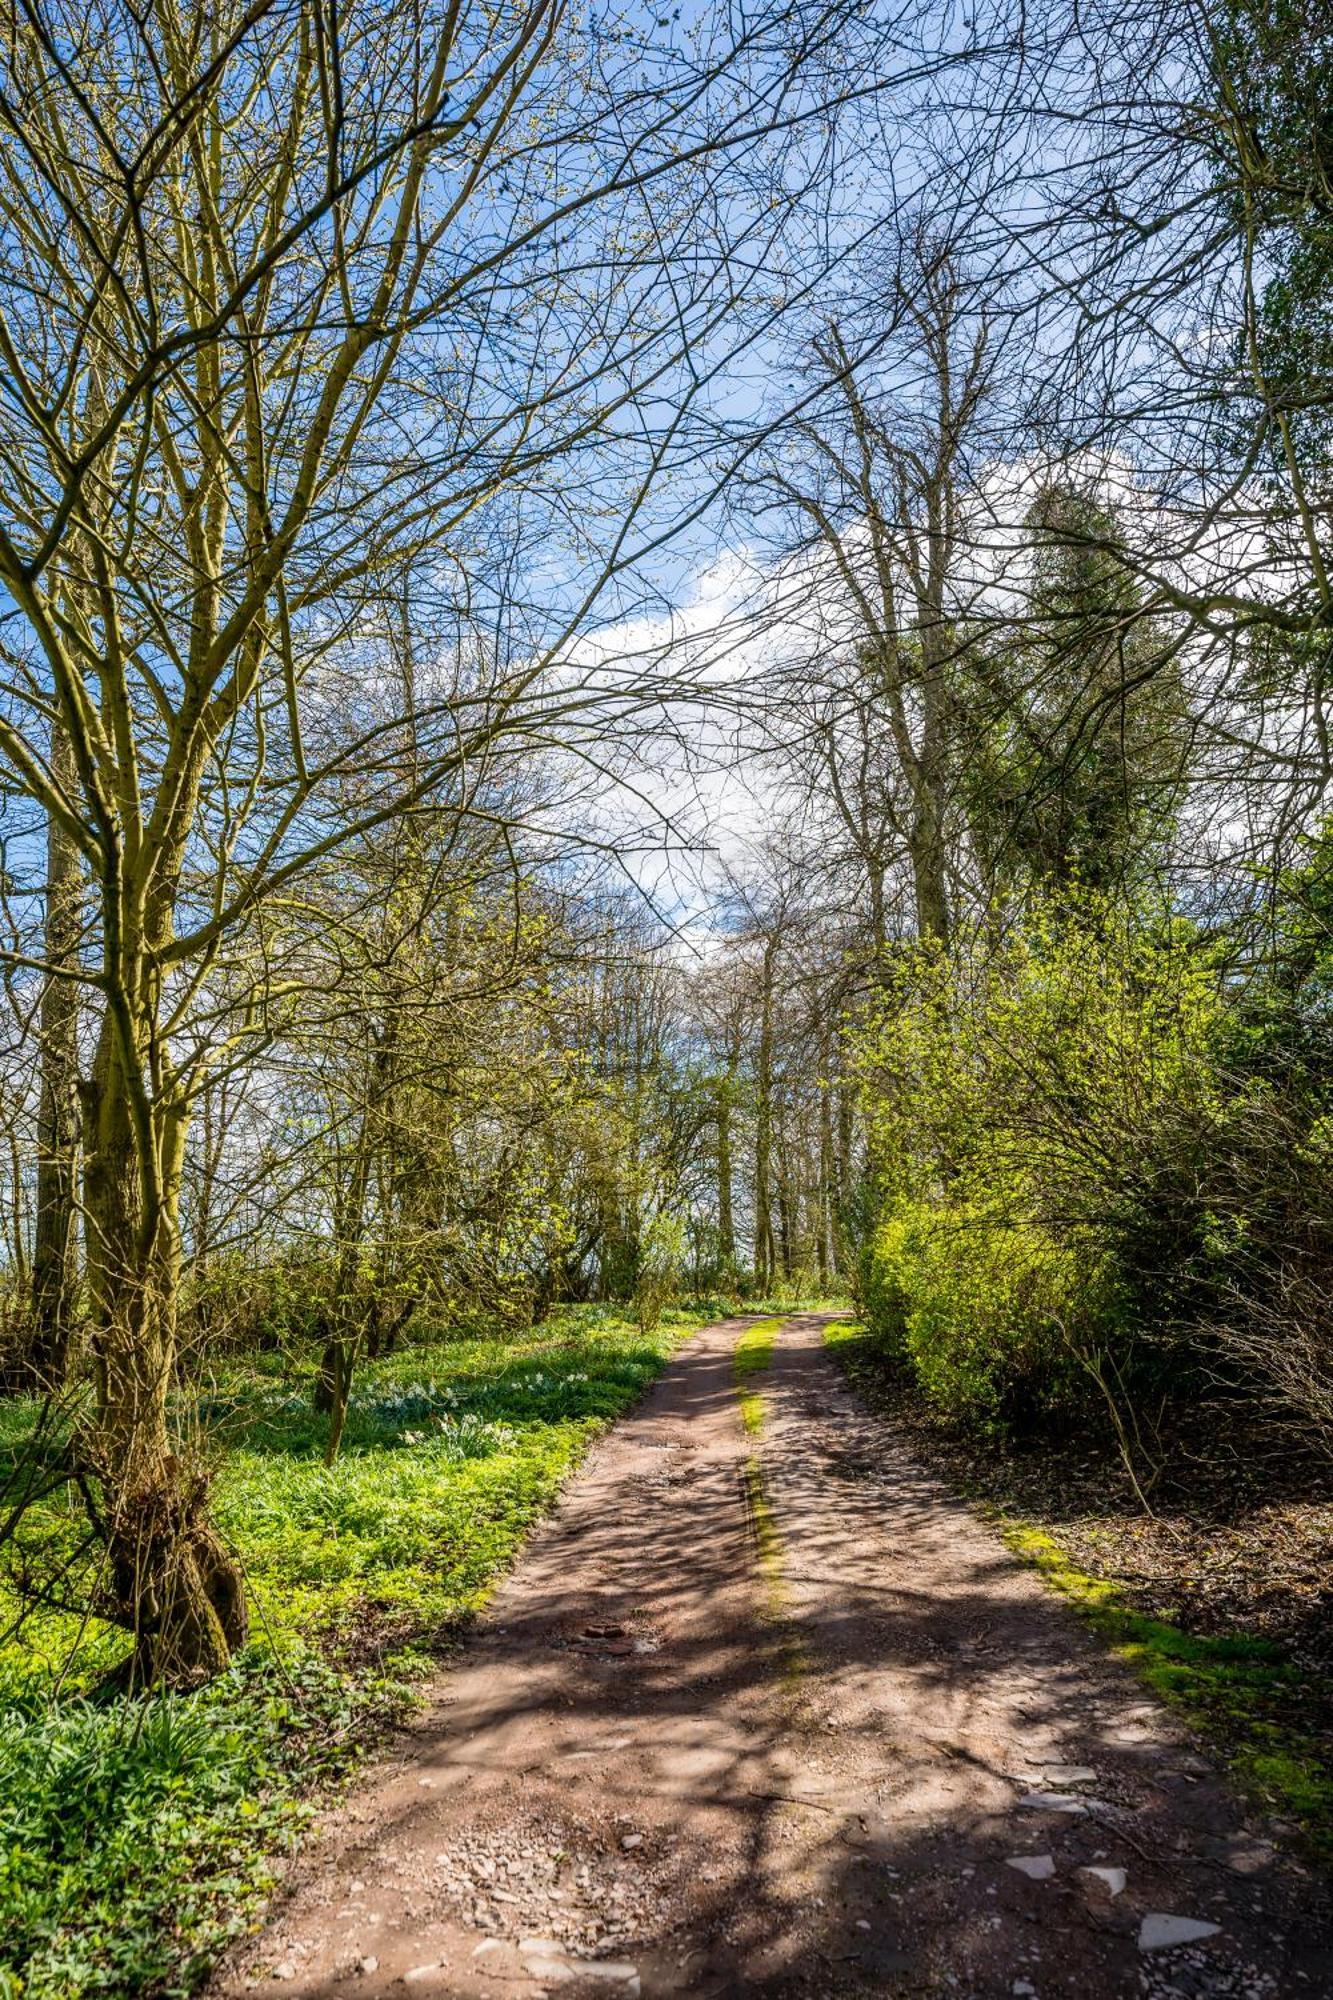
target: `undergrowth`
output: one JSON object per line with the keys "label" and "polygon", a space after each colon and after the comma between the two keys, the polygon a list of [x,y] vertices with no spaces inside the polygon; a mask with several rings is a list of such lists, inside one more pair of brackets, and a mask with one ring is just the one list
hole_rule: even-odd
{"label": "undergrowth", "polygon": [[[410,1348],[361,1370],[337,1464],[323,1465],[324,1421],[310,1412],[310,1381],[272,1361],[230,1371],[177,1416],[214,1462],[216,1518],[245,1563],[254,1639],[227,1674],[199,1693],[129,1701],[101,1696],[99,1685],[127,1648],[124,1637],[66,1611],[32,1611],[16,1633],[17,1599],[0,1596],[0,1849],[0,1997],[17,2000],[75,2000],[81,1995],[184,1995],[196,1990],[221,1945],[242,1927],[273,1879],[273,1859],[296,1839],[320,1787],[345,1775],[379,1728],[408,1710],[423,1672],[478,1607],[593,1436],[636,1399],[695,1317],[675,1312],[649,1336],[608,1310],[588,1309],[523,1337],[460,1340]],[[76,1547],[82,1524],[72,1497],[62,1493],[28,1519],[23,1556],[48,1565]],[[36,1405],[6,1405],[0,1453],[18,1452]]]}
{"label": "undergrowth", "polygon": [[765,1296],[745,1299],[744,1312],[772,1314],[782,1317],[805,1311],[842,1311],[851,1309],[851,1301],[846,1293],[831,1296],[808,1290],[798,1283],[780,1281]]}

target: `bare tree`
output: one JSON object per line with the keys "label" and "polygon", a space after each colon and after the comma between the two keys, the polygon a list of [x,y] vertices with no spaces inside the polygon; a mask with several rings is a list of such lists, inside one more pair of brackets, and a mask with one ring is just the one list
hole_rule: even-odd
{"label": "bare tree", "polygon": [[[0,747],[12,778],[89,878],[89,926],[78,957],[96,1040],[83,1093],[83,1215],[97,1392],[80,1464],[107,1554],[100,1609],[136,1632],[135,1671],[187,1683],[218,1668],[247,1629],[241,1578],[207,1518],[207,1478],[175,1451],[168,1416],[181,1245],[179,1199],[191,1105],[220,1046],[253,1033],[267,994],[265,923],[306,869],[412,807],[503,739],[584,729],[589,752],[648,690],[553,664],[605,582],[666,525],[647,511],[661,473],[695,450],[688,419],[725,347],[748,329],[734,251],[781,266],[782,160],[817,113],[885,86],[856,7],[777,8],[645,48],[610,21],[586,31],[554,0],[488,9],[444,1],[342,10],[230,0],[209,7],[56,0],[14,14],[0,59],[0,576],[7,598]],[[405,720],[366,698],[407,572],[453,616],[433,683],[418,685],[405,783]],[[488,623],[535,542],[565,549],[561,571],[479,661],[465,635]],[[66,946],[16,948],[46,978],[67,978]],[[741,157],[753,203],[727,200],[728,163]],[[615,447],[615,474],[597,485],[601,449]],[[223,1019],[212,1004],[220,985],[237,1000]]]}
{"label": "bare tree", "polygon": [[[802,719],[815,725],[796,745],[797,758],[826,798],[865,876],[872,936],[880,953],[889,934],[889,878],[895,859],[907,859],[919,933],[944,941],[951,929],[961,769],[968,753],[970,717],[965,697],[967,608],[973,589],[969,478],[995,362],[990,322],[976,304],[954,247],[919,223],[877,312],[883,319],[858,355],[841,326],[832,322],[813,339],[813,360],[827,387],[821,400],[792,426],[792,450],[765,475],[778,504],[797,527],[827,622],[814,659],[795,659],[781,686],[784,703],[795,686]],[[878,383],[887,346],[906,377],[899,385]],[[894,347],[884,330],[902,335]]]}

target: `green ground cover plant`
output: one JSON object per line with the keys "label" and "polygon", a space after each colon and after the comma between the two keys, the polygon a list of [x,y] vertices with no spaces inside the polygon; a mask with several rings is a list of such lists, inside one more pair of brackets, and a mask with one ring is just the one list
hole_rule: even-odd
{"label": "green ground cover plant", "polygon": [[793,1281],[777,1283],[766,1289],[762,1297],[746,1297],[743,1310],[748,1313],[784,1316],[806,1311],[839,1311],[851,1309],[851,1297],[844,1287],[831,1293],[819,1291],[807,1284]]}
{"label": "green ground cover plant", "polygon": [[[92,1994],[184,1995],[197,1988],[219,1947],[242,1927],[273,1878],[273,1858],[296,1839],[320,1787],[345,1774],[380,1727],[405,1712],[426,1669],[474,1613],[592,1439],[639,1395],[698,1317],[669,1309],[651,1334],[610,1308],[580,1308],[527,1334],[416,1344],[359,1372],[338,1462],[323,1464],[324,1420],[311,1414],[310,1380],[275,1356],[229,1368],[178,1413],[214,1466],[217,1516],[244,1565],[254,1611],[254,1640],[227,1672],[199,1692],[128,1701],[102,1688],[127,1642],[74,1612],[32,1608],[0,1649],[0,1986],[4,2000],[68,2000]],[[77,1547],[78,1508],[61,1492],[28,1517],[20,1559],[34,1565]],[[22,1400],[4,1406],[0,1451],[17,1453],[39,1406]],[[11,1629],[20,1607],[11,1596],[0,1613]]]}

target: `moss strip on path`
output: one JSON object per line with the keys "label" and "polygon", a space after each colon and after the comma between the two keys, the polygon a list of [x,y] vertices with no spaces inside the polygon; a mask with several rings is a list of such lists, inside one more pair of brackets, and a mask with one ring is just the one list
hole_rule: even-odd
{"label": "moss strip on path", "polygon": [[756,1437],[763,1428],[763,1397],[750,1385],[754,1377],[766,1369],[771,1361],[776,1334],[782,1322],[776,1317],[756,1322],[746,1327],[739,1338],[734,1351],[733,1368],[739,1397],[742,1420],[748,1433]]}
{"label": "moss strip on path", "polygon": [[[323,1466],[323,1423],[310,1412],[310,1383],[281,1363],[227,1368],[208,1397],[178,1414],[214,1466],[217,1515],[246,1565],[256,1641],[225,1676],[195,1695],[100,1701],[95,1686],[126,1646],[122,1635],[83,1626],[78,1616],[45,1610],[0,1643],[0,2000],[76,2000],[85,1995],[185,1995],[197,1989],[220,1945],[242,1928],[273,1877],[273,1858],[296,1839],[319,1790],[348,1774],[378,1729],[410,1708],[423,1675],[481,1605],[592,1440],[635,1401],[699,1318],[675,1313],[648,1335],[609,1310],[588,1309],[518,1337],[443,1341],[414,1347],[359,1372],[339,1462]],[[63,1490],[26,1522],[24,1555],[33,1566],[56,1564],[77,1546],[81,1516]],[[35,1416],[36,1405],[6,1405],[0,1457],[14,1459]],[[11,1628],[19,1606],[0,1589],[0,1634]]]}
{"label": "moss strip on path", "polygon": [[[1323,1745],[1301,1729],[1299,1717],[1305,1676],[1287,1663],[1279,1646],[1244,1630],[1216,1636],[1198,1634],[1134,1609],[1112,1582],[1077,1566],[1061,1546],[1052,1524],[1021,1515],[1000,1502],[969,1494],[964,1483],[963,1494],[995,1522],[1007,1545],[1073,1605],[1083,1619],[1158,1697],[1175,1708],[1227,1761],[1240,1785],[1266,1808],[1296,1823],[1324,1862],[1333,1864],[1333,1777]],[[891,1417],[895,1398],[893,1385],[862,1325],[851,1320],[826,1327],[825,1340],[856,1390],[870,1406]]]}
{"label": "moss strip on path", "polygon": [[[781,1538],[769,1495],[762,1457],[757,1449],[748,1457],[743,1470],[743,1498],[761,1584],[763,1616],[777,1637],[777,1674],[784,1689],[790,1695],[800,1686],[808,1667],[803,1640],[789,1618]],[[743,1427],[757,1445],[765,1423],[765,1399],[752,1384],[771,1364],[776,1336],[784,1321],[781,1316],[753,1323],[744,1330],[733,1352],[733,1369]]]}

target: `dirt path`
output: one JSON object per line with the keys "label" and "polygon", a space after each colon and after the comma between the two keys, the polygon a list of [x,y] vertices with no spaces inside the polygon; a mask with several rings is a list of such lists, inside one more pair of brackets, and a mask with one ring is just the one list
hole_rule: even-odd
{"label": "dirt path", "polygon": [[819,1315],[787,1321],[768,1372],[752,1381],[765,1402],[760,1432],[741,1425],[731,1357],[739,1322],[709,1328],[685,1347],[638,1410],[600,1445],[512,1576],[425,1720],[340,1812],[294,1874],[286,1902],[213,1987],[214,1995],[562,1995],[887,1994],[905,1996],[1235,1996],[1240,2000],[1333,1994],[1333,1948],[1315,1879],[1273,1849],[1182,1734],[973,1515],[920,1472],[883,1422],[859,1408],[822,1350]]}

